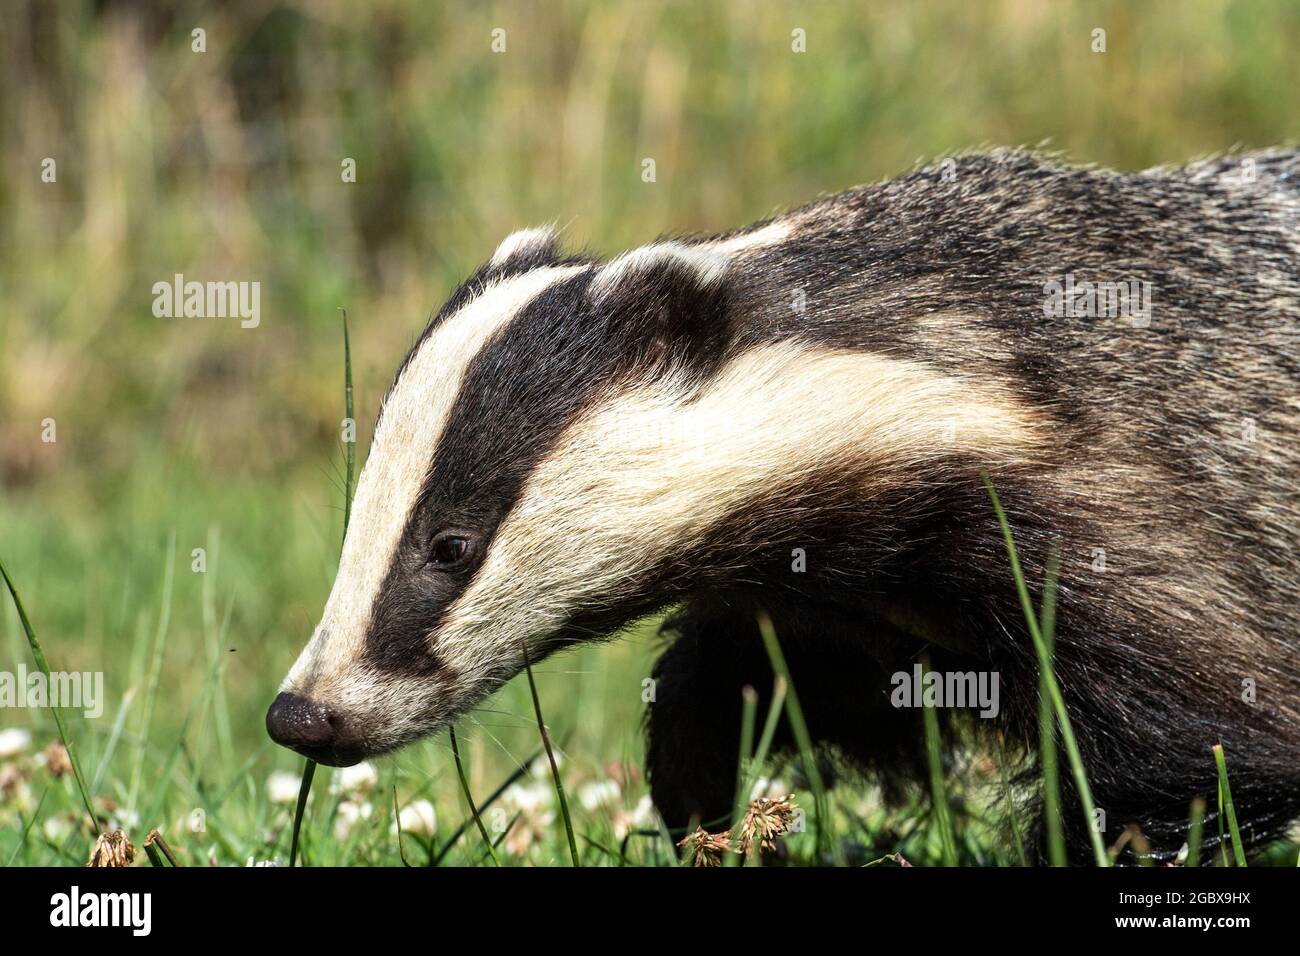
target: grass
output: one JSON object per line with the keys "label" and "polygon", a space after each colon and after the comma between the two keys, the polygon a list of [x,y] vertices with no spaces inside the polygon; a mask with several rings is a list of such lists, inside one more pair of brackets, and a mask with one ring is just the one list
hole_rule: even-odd
{"label": "grass", "polygon": [[526,642],[521,640],[526,675],[536,717],[538,730],[542,740],[556,794],[573,865],[577,868],[581,866],[575,838],[573,826],[561,776],[544,718]]}
{"label": "grass", "polygon": [[[1094,825],[1096,810],[1086,772],[1060,688],[1055,676],[1050,646],[1051,634],[1045,638],[1038,616],[1034,610],[1021,569],[1010,527],[994,486],[986,474],[982,478],[996,513],[1004,538],[1012,571],[1029,633],[1039,660],[1041,682],[1051,702],[1058,728],[1064,743],[1090,838],[1096,865],[1102,867],[1109,866],[1109,860],[1098,828]],[[1054,609],[1047,617],[1047,608],[1054,608],[1054,599],[1044,598],[1044,621],[1054,621]],[[1049,577],[1048,594],[1055,594],[1054,575]]]}
{"label": "grass", "polygon": [[[345,448],[346,471],[343,492],[343,526],[340,544],[340,555],[344,546],[351,514],[353,485],[355,466],[355,419],[351,349],[346,310],[341,308],[344,351],[344,400],[345,416],[343,424],[343,441]],[[309,758],[305,762],[293,822],[289,866],[293,867],[296,863],[301,827],[317,764]],[[399,824],[398,843],[401,851],[401,837]],[[454,728],[451,732],[454,750]]]}
{"label": "grass", "polygon": [[[332,583],[356,470],[384,388],[431,308],[514,228],[560,220],[570,243],[609,253],[669,232],[725,229],[836,189],[898,173],[918,159],[973,145],[1050,142],[1079,160],[1130,169],[1225,149],[1295,140],[1300,10],[1284,1],[934,5],[756,3],[739,19],[727,4],[574,2],[544,16],[529,2],[460,7],[391,0],[380,18],[346,6],[318,18],[290,5],[205,8],[209,53],[191,54],[187,29],[139,9],[17,0],[0,13],[12,55],[0,62],[0,207],[0,547],[26,607],[0,610],[0,669],[31,659],[33,629],[58,667],[105,673],[107,710],[99,721],[28,709],[0,714],[3,728],[29,731],[32,742],[0,765],[0,862],[84,865],[92,835],[77,823],[91,812],[137,840],[157,826],[181,865],[306,861],[314,865],[492,865],[462,799],[454,753],[441,735],[376,763],[376,783],[349,783],[340,771],[320,766],[304,791],[301,761],[266,739],[262,715],[315,624]],[[613,645],[574,649],[535,665],[457,727],[463,768],[502,865],[572,864],[641,866],[676,863],[671,840],[642,812],[641,688],[658,648],[650,621]],[[745,779],[791,789],[815,825],[787,841],[794,863],[823,863],[832,846],[847,864],[901,855],[919,867],[946,859],[924,791],[891,809],[866,785],[797,785],[792,764],[765,758],[763,726]],[[944,781],[958,863],[1018,864],[1022,851],[990,817],[1014,816],[1005,760],[977,760]],[[257,330],[206,320],[159,320],[150,313],[150,286],[180,271],[190,278],[259,280],[264,314]],[[355,398],[357,433],[338,458],[338,303],[352,307],[345,323],[345,404]],[[571,822],[565,829],[532,691],[551,725]],[[54,777],[40,752],[67,739],[77,773]],[[500,21],[510,32],[510,53],[491,58],[484,39]],[[433,812],[398,836],[396,815],[426,802]],[[1109,53],[1085,52],[1098,21],[1109,28]],[[808,30],[808,54],[788,52],[794,22]],[[58,159],[57,183],[32,175],[44,156]],[[640,181],[641,158],[657,159],[658,182]],[[339,180],[342,158],[357,160],[357,183]],[[40,441],[43,420],[57,422],[57,442]],[[190,570],[196,547],[207,550],[206,571]],[[1295,848],[1281,845],[1270,858],[1294,864]],[[295,806],[302,795],[302,829],[294,850]]]}
{"label": "grass", "polygon": [[[674,858],[663,837],[649,829],[650,838],[629,854],[627,841],[635,824],[604,807],[570,814],[555,747],[546,728],[538,681],[527,679],[527,688],[542,746],[518,764],[481,805],[476,803],[454,730],[449,733],[451,764],[471,820],[481,839],[481,852],[475,852],[461,840],[465,825],[421,834],[428,865],[551,862],[564,846],[573,865],[660,865]],[[790,834],[788,841],[794,862],[815,863],[828,859],[826,832],[837,833],[842,861],[845,847],[857,847],[859,858],[889,863],[897,852],[914,865],[988,862],[1005,865],[1024,863],[1024,848],[1017,843],[1014,849],[996,844],[997,827],[990,826],[970,800],[982,791],[969,780],[946,779],[940,761],[937,723],[926,722],[927,749],[931,754],[931,807],[921,801],[884,815],[867,803],[855,811],[834,800],[815,770],[807,774],[813,806],[818,808],[811,834]],[[195,865],[211,859],[230,862],[276,858],[276,848],[290,831],[288,812],[250,787],[241,766],[223,781],[197,772],[182,742],[171,756],[158,758],[170,787],[163,787],[146,813],[150,823],[166,816],[165,807],[190,792],[204,795],[209,826],[203,834],[170,827],[175,849],[158,836],[145,842],[145,857],[154,865]],[[411,764],[399,758],[393,767],[392,784],[373,787],[373,794],[392,794],[392,817],[379,813],[344,836],[339,833],[340,807],[349,801],[369,798],[367,790],[335,793],[331,806],[310,830],[313,862],[418,865],[409,854],[420,842],[400,830],[400,782],[408,803],[422,798],[445,774],[414,769],[431,748],[427,743],[412,749],[424,755]],[[762,773],[780,769],[768,759],[780,713],[785,712],[800,743],[801,766],[815,768],[811,744],[771,621],[763,617],[760,624],[777,675],[772,700],[756,743],[756,694],[745,697],[741,756],[737,763],[737,808],[733,815],[733,832],[742,806]],[[41,799],[7,855],[12,862],[30,858],[29,837],[43,823],[60,818],[52,812],[73,795],[57,785]],[[535,811],[535,801],[544,788],[555,795],[559,819],[540,817],[540,831],[532,845],[503,857],[511,833]],[[1237,865],[1245,865],[1221,747],[1213,753],[1220,772],[1220,817],[1230,828]],[[44,862],[77,862],[81,855],[74,845],[89,838],[73,829],[62,846],[46,834]],[[510,806],[508,822],[493,840],[482,816],[502,799]],[[8,571],[0,567],[39,661],[46,664]],[[93,806],[78,767],[74,776],[85,808]],[[206,694],[195,701],[193,714],[213,711],[213,701]],[[588,766],[577,774],[577,780],[607,783]],[[1205,805],[1192,806],[1191,826],[1198,831]],[[998,781],[983,780],[984,788],[999,782],[1005,796],[1007,778],[1000,760]],[[1050,635],[1052,615],[1046,601],[1039,622]],[[512,793],[522,779],[532,791],[528,800]],[[311,780],[297,790],[301,808],[307,804]],[[924,833],[933,829],[940,835],[937,847]],[[391,836],[379,825],[391,819],[394,825]],[[440,818],[455,806],[444,801]],[[1188,863],[1199,862],[1194,849]],[[960,797],[949,800],[950,787]],[[621,802],[626,810],[631,792]],[[524,677],[532,678],[530,662]]]}
{"label": "grass", "polygon": [[1201,798],[1196,798],[1192,803],[1190,814],[1190,820],[1188,842],[1188,854],[1184,864],[1190,869],[1199,866],[1205,809],[1205,801]]}
{"label": "grass", "polygon": [[[1222,744],[1217,744],[1212,748],[1218,776],[1218,811],[1220,847],[1224,846],[1222,823],[1225,815],[1228,823],[1235,864],[1239,867],[1245,867],[1247,864],[1231,793],[1225,756]],[[1223,865],[1227,865],[1226,854]]]}
{"label": "grass", "polygon": [[[942,744],[936,708],[923,707],[923,716],[932,803],[935,820],[935,826],[939,833],[942,850],[941,860],[945,866],[955,866],[957,862],[956,838],[952,827],[951,810],[947,793],[942,756]],[[921,660],[923,676],[931,671],[929,653],[923,653]]]}
{"label": "grass", "polygon": [[448,727],[448,737],[456,768],[457,776],[466,805],[486,848],[488,855],[496,867],[500,865],[493,843],[482,821],[480,813],[474,802],[468,781],[465,774],[456,739],[455,727]]}
{"label": "grass", "polygon": [[785,689],[785,708],[798,748],[802,770],[810,782],[815,804],[815,828],[818,850],[822,852],[829,850],[831,857],[838,866],[844,863],[842,848],[835,836],[835,821],[830,809],[830,803],[811,736],[808,730],[801,705],[770,617],[765,612],[758,615],[759,629],[774,672],[782,681]]}
{"label": "grass", "polygon": [[[60,740],[66,752],[87,816],[86,824],[97,834],[101,829],[98,818],[87,790],[73,738],[69,735],[58,706],[52,706],[50,710],[55,722]],[[34,633],[20,597],[2,561],[0,561],[0,573],[8,590],[21,623],[33,657],[48,686],[51,670],[42,648]]]}

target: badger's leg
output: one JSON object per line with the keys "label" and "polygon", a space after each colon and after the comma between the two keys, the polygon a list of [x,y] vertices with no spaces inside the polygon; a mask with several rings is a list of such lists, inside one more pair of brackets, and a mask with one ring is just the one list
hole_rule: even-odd
{"label": "badger's leg", "polygon": [[657,661],[652,672],[654,698],[648,703],[646,767],[655,806],[676,839],[694,821],[715,832],[726,827],[732,807],[740,733],[741,689],[746,685],[770,688],[771,672],[753,642],[757,632],[744,617],[689,611],[675,618],[672,627],[678,636]]}
{"label": "badger's leg", "polygon": [[[751,685],[757,694],[759,726],[769,710],[774,676],[751,608],[693,606],[670,622],[678,636],[653,667],[654,699],[647,707],[647,767],[654,803],[671,831],[683,830],[694,820],[714,832],[726,828],[735,793],[743,688]],[[909,672],[919,646],[878,622],[846,621],[804,612],[774,615],[774,624],[815,746],[830,745],[856,765],[881,772],[887,784],[916,779],[924,766],[923,733],[919,709],[894,709],[889,703],[889,677],[896,669]],[[783,717],[773,742],[773,754],[796,750],[792,730]]]}

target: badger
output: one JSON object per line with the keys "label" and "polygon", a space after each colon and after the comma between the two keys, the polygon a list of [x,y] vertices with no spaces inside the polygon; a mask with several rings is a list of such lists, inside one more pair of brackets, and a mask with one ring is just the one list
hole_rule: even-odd
{"label": "badger", "polygon": [[[734,795],[743,688],[757,689],[764,714],[774,677],[757,621],[770,618],[819,755],[904,793],[925,770],[921,708],[896,706],[893,678],[927,655],[934,672],[996,674],[1001,702],[979,714],[947,708],[944,740],[999,737],[1031,772],[1038,737],[1039,665],[986,479],[1000,496],[1035,607],[1055,570],[1055,669],[1108,844],[1135,823],[1158,854],[1174,853],[1187,838],[1190,802],[1217,793],[1214,744],[1223,744],[1244,842],[1274,838],[1300,815],[1300,269],[1300,152],[1273,149],[1130,173],[1075,166],[1038,151],[998,150],[954,156],[887,181],[843,192],[729,233],[667,237],[609,259],[564,251],[552,228],[512,233],[432,318],[401,365],[378,417],[332,591],[319,624],[266,715],[273,739],[323,764],[347,765],[443,729],[526,667],[565,647],[618,635],[634,622],[663,614],[665,647],[652,672],[645,761],[654,802],[669,828],[727,817]],[[1063,773],[1066,834],[1081,848],[1090,840],[1077,792]],[[773,752],[796,746],[782,723]]]}

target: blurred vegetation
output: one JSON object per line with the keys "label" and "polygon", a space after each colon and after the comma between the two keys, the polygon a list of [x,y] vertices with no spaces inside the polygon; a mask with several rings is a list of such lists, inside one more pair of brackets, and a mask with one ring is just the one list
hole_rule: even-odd
{"label": "blurred vegetation", "polygon": [[[105,670],[109,695],[105,719],[73,723],[90,763],[112,757],[99,789],[126,806],[132,775],[166,797],[170,821],[179,819],[215,786],[247,789],[246,824],[271,825],[258,799],[267,772],[299,765],[264,739],[263,709],[314,625],[332,581],[341,524],[341,306],[351,317],[361,458],[383,389],[432,308],[512,229],[554,220],[573,244],[608,253],[666,232],[717,231],[971,145],[1049,144],[1075,160],[1130,168],[1297,140],[1300,6],[1291,0],[1078,3],[588,2],[274,2],[157,4],[9,0],[0,16],[0,547],[56,669]],[[647,634],[616,645],[567,653],[537,669],[547,715],[575,761],[640,765],[640,683],[656,648]],[[465,731],[475,789],[488,789],[536,745],[526,688],[512,684]],[[235,319],[155,319],[152,286],[181,272],[187,279],[260,281],[262,324],[243,330]],[[441,811],[460,819],[442,741],[411,749],[393,760],[404,784],[436,792]],[[31,659],[9,602],[0,613],[0,669]],[[30,726],[39,745],[54,737],[48,714],[5,710],[0,726]],[[220,689],[184,724],[219,657]],[[191,550],[208,548],[207,574],[190,573]],[[792,29],[806,30],[807,53],[791,52]],[[57,442],[41,442],[42,420],[56,420]],[[1106,29],[1106,53],[1090,51],[1095,27]],[[640,179],[645,157],[656,160],[657,182]],[[506,52],[491,52],[493,29],[505,29]],[[57,181],[42,182],[44,159],[57,161]],[[180,738],[185,758],[170,768],[165,759]],[[344,159],[356,160],[356,183],[341,179]],[[205,30],[206,52],[193,52],[193,29]],[[163,592],[167,567],[176,575],[170,601]]]}

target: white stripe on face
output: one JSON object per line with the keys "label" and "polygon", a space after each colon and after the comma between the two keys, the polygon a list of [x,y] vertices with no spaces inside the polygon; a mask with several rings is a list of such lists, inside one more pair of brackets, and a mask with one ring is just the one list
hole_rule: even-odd
{"label": "white stripe on face", "polygon": [[356,492],[339,570],[319,628],[282,685],[282,689],[337,703],[345,685],[355,691],[373,607],[427,475],[433,454],[455,404],[466,369],[488,339],[547,287],[581,271],[584,267],[539,268],[495,283],[436,328],[414,354],[387,397]]}
{"label": "white stripe on face", "polygon": [[514,672],[521,666],[519,639],[537,640],[553,634],[575,611],[617,604],[618,596],[666,557],[687,550],[721,520],[765,495],[831,469],[849,481],[856,476],[866,494],[901,484],[922,465],[945,455],[968,454],[994,464],[1019,460],[1043,437],[1030,415],[1008,394],[986,383],[961,380],[914,362],[867,353],[826,350],[787,341],[755,348],[736,358],[690,402],[681,382],[653,382],[610,400],[574,425],[529,480],[518,503],[500,527],[472,584],[453,606],[434,640],[439,654],[465,679]]}

